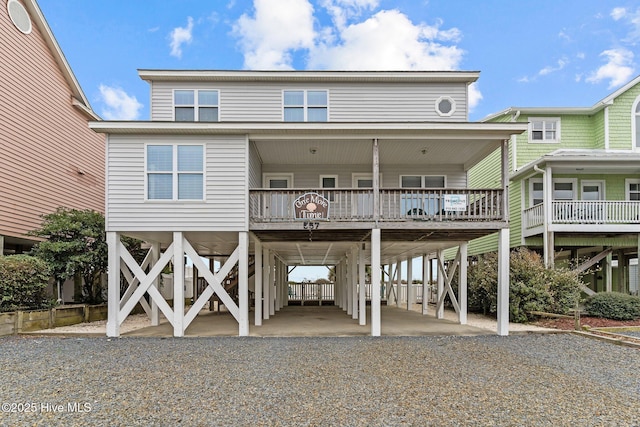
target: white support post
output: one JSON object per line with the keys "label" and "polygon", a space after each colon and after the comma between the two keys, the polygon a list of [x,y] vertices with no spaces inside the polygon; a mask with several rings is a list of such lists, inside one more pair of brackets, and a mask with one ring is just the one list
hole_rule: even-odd
{"label": "white support post", "polygon": [[289,265],[285,265],[283,275],[284,273],[284,306],[288,306],[289,304]]}
{"label": "white support post", "polygon": [[605,259],[605,272],[604,270],[605,276],[605,288],[606,292],[612,292],[612,264],[613,256],[612,252],[609,252]]}
{"label": "white support post", "polygon": [[270,250],[263,247],[263,319],[268,320],[270,316],[269,303],[271,290],[270,282],[271,278],[270,271]]}
{"label": "white support post", "polygon": [[428,308],[430,288],[430,266],[431,264],[429,259],[428,254],[423,254],[423,273],[422,296],[422,314],[424,315],[428,314]]}
{"label": "white support post", "polygon": [[381,336],[381,314],[380,291],[380,283],[381,279],[380,274],[380,247],[381,243],[380,238],[380,229],[373,229],[371,235],[371,336]]}
{"label": "white support post", "polygon": [[269,285],[270,289],[269,294],[270,298],[269,299],[269,315],[271,316],[275,315],[275,309],[276,291],[276,287],[275,280],[276,282],[275,269],[275,255],[274,251],[270,251],[269,268]]}
{"label": "white support post", "polygon": [[458,299],[459,309],[458,318],[461,325],[467,325],[468,298],[467,293],[467,287],[468,285],[467,280],[468,248],[468,242],[460,243],[459,249],[460,253],[459,270],[458,279],[459,277],[458,290]]}
{"label": "white support post", "polygon": [[359,306],[358,313],[359,325],[363,326],[366,325],[366,280],[365,251],[365,245],[363,244],[359,251],[358,268],[359,296]]}
{"label": "white support post", "polygon": [[401,291],[402,285],[402,262],[399,258],[396,262],[396,266],[395,270],[396,276],[396,307],[400,307],[402,299],[402,295]]}
{"label": "white support post", "polygon": [[275,267],[274,272],[276,295],[276,300],[274,304],[274,309],[276,312],[279,311],[282,303],[282,262],[278,259],[275,260]]}
{"label": "white support post", "polygon": [[[437,298],[436,296],[437,301],[440,301],[445,290],[444,287],[444,282],[445,276],[444,271],[442,271],[438,267],[437,282]],[[443,304],[436,307],[436,319],[444,319],[444,306]],[[437,261],[439,266],[444,264],[444,252],[441,250],[437,250]]]}
{"label": "white support post", "polygon": [[254,239],[255,249],[254,253],[255,259],[254,293],[254,313],[255,317],[254,322],[255,326],[262,326],[262,309],[263,273],[263,254],[261,241],[257,238]]}
{"label": "white support post", "polygon": [[351,251],[351,258],[350,256],[351,266],[350,270],[351,272],[351,287],[352,315],[352,319],[356,320],[358,317],[359,300],[358,297],[358,270],[357,266],[358,254],[358,248],[354,247]]}
{"label": "white support post", "polygon": [[407,310],[411,310],[414,302],[414,295],[412,283],[413,279],[412,269],[413,267],[413,260],[410,255],[407,259],[407,299],[406,306]]}
{"label": "white support post", "polygon": [[354,272],[353,263],[353,255],[351,251],[347,252],[346,273],[346,307],[347,315],[352,316],[353,308],[353,295],[352,288],[354,284],[353,281],[353,270]]}
{"label": "white support post", "polygon": [[553,268],[555,260],[555,253],[554,232],[549,230],[553,221],[553,187],[552,168],[547,165],[543,177],[543,199],[544,203],[543,238],[543,247],[545,268]]}
{"label": "white support post", "polygon": [[249,294],[248,281],[248,246],[248,232],[239,232],[239,248],[238,271],[238,282],[239,330],[239,336],[249,336]]}
{"label": "white support post", "polygon": [[[159,309],[157,303],[151,298],[151,326],[158,326],[160,322],[159,317]],[[160,258],[160,243],[152,243],[151,248],[151,266],[156,264]],[[153,286],[157,289],[159,287],[160,277],[159,275],[153,282]]]}
{"label": "white support post", "polygon": [[184,336],[184,279],[185,262],[184,261],[185,255],[183,243],[183,232],[174,232],[173,235],[174,247],[173,245],[174,254],[173,258],[174,264],[174,274],[173,278],[174,292],[173,306],[174,318],[174,337],[180,337]]}
{"label": "white support post", "polygon": [[509,229],[500,229],[499,234],[498,259],[498,279],[497,302],[497,334],[503,336],[507,336],[509,332],[509,267],[510,263],[509,256]]}
{"label": "white support post", "polygon": [[118,318],[120,309],[120,260],[121,256],[120,251],[120,234],[115,232],[106,232],[106,239],[108,246],[108,317],[106,331],[107,337],[119,337],[120,333],[120,323]]}

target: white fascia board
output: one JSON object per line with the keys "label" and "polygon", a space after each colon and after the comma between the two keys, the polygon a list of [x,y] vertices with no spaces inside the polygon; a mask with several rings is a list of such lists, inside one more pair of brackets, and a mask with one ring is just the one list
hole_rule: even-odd
{"label": "white fascia board", "polygon": [[138,73],[141,79],[150,81],[245,81],[318,82],[387,82],[391,81],[406,82],[460,82],[471,83],[477,81],[480,73],[476,71],[288,71],[276,71],[226,70],[175,70],[139,69]]}

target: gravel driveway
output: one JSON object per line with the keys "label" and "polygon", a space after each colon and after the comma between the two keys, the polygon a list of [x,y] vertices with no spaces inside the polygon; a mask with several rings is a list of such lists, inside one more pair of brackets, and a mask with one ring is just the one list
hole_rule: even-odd
{"label": "gravel driveway", "polygon": [[640,425],[640,351],[567,334],[534,334],[504,337],[490,335],[471,337],[224,338],[121,338],[4,337],[0,339],[0,426],[62,425],[67,426],[199,425],[232,426],[385,426],[408,425],[459,426],[625,426]]}

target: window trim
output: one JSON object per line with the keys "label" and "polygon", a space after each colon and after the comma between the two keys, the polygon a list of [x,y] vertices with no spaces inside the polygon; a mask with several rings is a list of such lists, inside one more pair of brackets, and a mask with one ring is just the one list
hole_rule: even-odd
{"label": "window trim", "polygon": [[[220,116],[221,110],[220,106],[221,102],[219,89],[196,88],[173,88],[172,91],[172,121],[176,123],[176,107],[189,107],[194,109],[194,121],[180,121],[183,123],[191,123],[200,122],[199,117],[199,107],[214,107],[214,105],[205,104],[201,106],[198,101],[198,92],[203,91],[217,92],[218,103],[215,107],[217,108],[218,112],[218,120],[215,122],[203,122],[206,123],[215,123],[220,122]],[[177,106],[175,102],[175,95],[177,91],[192,91],[194,96],[194,103],[190,105],[183,105]]]}
{"label": "window trim", "polygon": [[[281,90],[281,118],[282,122],[287,123],[305,123],[309,122],[308,117],[308,111],[309,107],[308,102],[308,92],[325,92],[327,101],[324,107],[326,110],[326,121],[318,122],[310,122],[313,123],[325,123],[329,122],[330,112],[329,104],[330,96],[330,92],[328,89],[289,88]],[[293,121],[285,121],[285,108],[288,108],[285,104],[285,92],[298,92],[303,91],[303,102],[302,106],[303,110],[303,122]],[[315,105],[311,108],[322,108],[322,106],[315,106]]]}
{"label": "window trim", "polygon": [[640,178],[629,178],[625,179],[625,200],[627,201],[631,201],[630,194],[631,194],[630,185],[631,184],[636,184],[640,185]]}
{"label": "window trim", "polygon": [[[447,188],[447,175],[432,175],[426,174],[428,175],[420,174],[405,174],[403,175],[399,175],[399,188]],[[403,187],[402,184],[402,178],[405,177],[415,177],[418,176],[421,178],[421,186],[419,187]],[[432,177],[443,178],[443,187],[426,187],[425,184],[425,178],[428,177]]]}
{"label": "window trim", "polygon": [[[435,102],[434,107],[435,111],[439,116],[444,117],[450,117],[455,113],[456,109],[456,103],[454,99],[450,96],[440,96]],[[440,107],[440,103],[445,100],[449,101],[451,105],[451,109],[450,111],[446,113],[441,111],[439,107]]]}
{"label": "window trim", "polygon": [[[528,142],[534,144],[557,144],[561,142],[561,117],[528,117]],[[544,123],[552,121],[556,123],[556,134],[554,139],[545,139],[544,135],[542,140],[533,140],[533,122],[543,122],[543,132],[547,133],[545,128]]]}
{"label": "window trim", "polygon": [[[554,185],[557,183],[571,183],[573,188],[573,198],[570,200],[578,200],[578,180],[575,178],[553,178],[552,185]],[[545,195],[544,186],[544,182],[542,178],[529,178],[529,192],[528,196],[529,200],[529,207],[535,206],[533,203],[533,183],[543,183],[543,199],[542,203],[544,203],[544,193]],[[552,201],[559,200],[554,198],[555,187],[554,187],[551,194],[552,198]],[[580,189],[581,192],[581,186]]]}
{"label": "window trim", "polygon": [[[190,143],[160,142],[148,142],[144,144],[144,201],[154,203],[172,203],[176,202],[183,203],[197,203],[206,202],[206,145],[202,143]],[[168,174],[168,171],[148,171],[148,146],[172,146],[172,168],[171,172],[172,178],[172,199],[155,199],[149,198],[149,174],[158,173],[163,173]],[[202,172],[192,171],[178,171],[178,146],[200,146],[202,149]],[[182,199],[178,198],[178,176],[181,174],[189,174],[193,175],[198,174],[202,175],[202,199]]]}

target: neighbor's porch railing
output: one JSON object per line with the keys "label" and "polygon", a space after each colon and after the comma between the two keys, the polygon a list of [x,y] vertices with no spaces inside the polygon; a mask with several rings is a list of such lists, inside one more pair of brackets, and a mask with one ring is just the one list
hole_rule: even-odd
{"label": "neighbor's porch railing", "polygon": [[[299,302],[303,305],[307,302],[322,305],[323,302],[334,302],[335,298],[335,287],[334,283],[324,283],[320,284],[308,282],[300,282],[296,283],[289,283],[288,288],[288,301]],[[397,284],[392,285],[394,288],[393,294],[396,301],[406,301],[407,295],[407,283],[402,283],[398,288]],[[415,294],[415,301],[421,303],[423,300],[423,288],[422,284],[416,283],[411,284],[413,296]],[[435,286],[429,285],[428,302],[435,302]],[[370,301],[372,288],[370,282],[365,285],[365,297],[366,301]],[[388,284],[381,284],[380,291],[382,301],[386,301],[387,289]]]}
{"label": "neighbor's porch railing", "polygon": [[[445,220],[486,221],[503,219],[503,189],[421,189],[397,188],[395,189],[380,189],[379,212],[378,219],[383,221],[424,220],[440,221]],[[250,190],[250,217],[253,222],[288,222],[294,220],[293,201],[306,192],[317,192],[329,200],[329,220],[334,221],[370,221],[374,219],[374,194],[372,189],[352,188],[343,189],[258,189]],[[451,207],[454,199],[457,203],[456,208]]]}
{"label": "neighbor's porch railing", "polygon": [[[553,201],[551,223],[556,224],[640,224],[640,201]],[[523,225],[525,229],[529,229],[543,225],[544,219],[544,204],[539,204],[523,211]]]}

